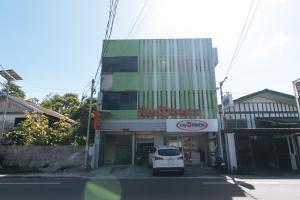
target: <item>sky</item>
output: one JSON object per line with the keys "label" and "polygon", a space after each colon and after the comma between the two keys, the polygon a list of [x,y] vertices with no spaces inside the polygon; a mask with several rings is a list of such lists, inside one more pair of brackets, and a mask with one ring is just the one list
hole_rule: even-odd
{"label": "sky", "polygon": [[[109,0],[0,0],[0,64],[7,69],[13,69],[25,79],[17,82],[27,94],[27,98],[36,97],[41,100],[48,94],[63,94],[69,92],[78,93],[79,95],[88,94],[87,85],[94,76],[98,66],[108,15]],[[214,47],[218,48],[219,63],[216,69],[217,84],[224,78],[237,43],[252,0],[149,0],[143,12],[132,35],[127,36],[146,0],[120,0],[111,39],[190,38],[212,38]],[[300,77],[300,61],[299,57],[300,47],[300,24],[299,0],[262,0],[246,39],[224,85],[224,91],[232,93],[234,99],[247,94],[267,88],[293,95],[292,81]],[[1,78],[1,82],[6,81]]]}

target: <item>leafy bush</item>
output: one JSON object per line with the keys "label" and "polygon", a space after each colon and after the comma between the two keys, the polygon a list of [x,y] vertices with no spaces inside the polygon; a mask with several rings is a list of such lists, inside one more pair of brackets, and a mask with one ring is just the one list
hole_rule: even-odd
{"label": "leafy bush", "polygon": [[57,121],[53,125],[53,127],[49,127],[49,123],[48,119],[45,115],[41,115],[34,113],[30,113],[26,112],[25,115],[26,119],[20,123],[18,128],[9,132],[5,134],[5,138],[12,144],[21,145],[54,145],[58,144],[61,145],[65,145],[69,144],[76,145],[85,144],[85,138],[82,136],[77,136],[75,130],[77,130],[78,124],[72,124],[64,120]]}

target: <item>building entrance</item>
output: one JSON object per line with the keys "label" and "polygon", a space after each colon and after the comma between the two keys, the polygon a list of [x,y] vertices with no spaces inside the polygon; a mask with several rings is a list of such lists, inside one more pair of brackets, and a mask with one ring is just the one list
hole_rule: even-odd
{"label": "building entrance", "polygon": [[206,139],[205,134],[201,135],[190,135],[188,136],[184,135],[170,136],[166,136],[165,141],[166,139],[166,145],[175,146],[179,148],[183,152],[184,158],[186,164],[197,164],[206,163],[207,161],[207,150]]}
{"label": "building entrance", "polygon": [[149,150],[153,148],[154,144],[154,139],[153,135],[148,134],[150,135],[137,134],[136,137],[136,159],[138,156],[141,157],[141,164],[147,164],[148,158],[148,156]]}
{"label": "building entrance", "polygon": [[104,164],[129,164],[131,163],[132,155],[132,136],[130,135],[105,135],[104,140],[105,140],[104,147]]}

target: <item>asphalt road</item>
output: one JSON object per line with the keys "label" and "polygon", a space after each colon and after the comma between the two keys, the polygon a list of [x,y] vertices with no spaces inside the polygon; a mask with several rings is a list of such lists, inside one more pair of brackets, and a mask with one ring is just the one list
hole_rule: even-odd
{"label": "asphalt road", "polygon": [[214,200],[259,199],[268,199],[277,200],[281,199],[300,200],[300,179],[247,179],[247,180],[219,178],[205,177],[200,178],[194,177],[156,177],[148,179],[126,179],[122,180],[110,179],[94,179],[90,180],[82,178],[0,178],[0,200],[59,200],[100,200],[104,199],[113,200],[148,200],[152,199],[173,200],[197,200]]}

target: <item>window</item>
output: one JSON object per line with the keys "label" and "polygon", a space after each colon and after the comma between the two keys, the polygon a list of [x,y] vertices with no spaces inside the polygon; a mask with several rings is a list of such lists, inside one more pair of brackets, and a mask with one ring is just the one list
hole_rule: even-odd
{"label": "window", "polygon": [[104,57],[102,61],[102,72],[110,73],[113,72],[137,72],[138,70],[138,57],[136,56],[125,56],[121,57]]}
{"label": "window", "polygon": [[19,124],[27,118],[15,118],[14,127],[19,127]]}
{"label": "window", "polygon": [[136,110],[137,108],[137,92],[104,92],[103,97],[103,109],[106,110]]}
{"label": "window", "polygon": [[159,149],[158,151],[158,155],[165,156],[176,156],[180,155],[180,153],[179,149]]}

